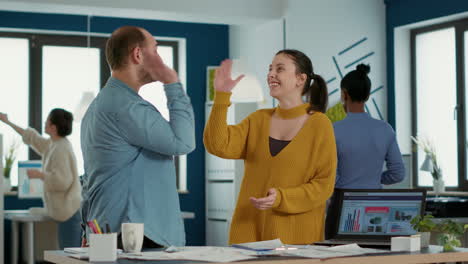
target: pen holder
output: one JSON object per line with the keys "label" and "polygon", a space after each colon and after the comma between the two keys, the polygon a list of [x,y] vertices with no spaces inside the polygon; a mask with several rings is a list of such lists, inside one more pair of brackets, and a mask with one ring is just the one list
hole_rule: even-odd
{"label": "pen holder", "polygon": [[109,261],[115,261],[117,258],[117,233],[108,233],[104,234],[90,234],[89,257],[90,262]]}

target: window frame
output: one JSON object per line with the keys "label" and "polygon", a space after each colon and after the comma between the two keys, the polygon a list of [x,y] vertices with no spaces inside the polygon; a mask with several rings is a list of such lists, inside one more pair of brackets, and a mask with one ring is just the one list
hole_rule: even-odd
{"label": "window frame", "polygon": [[[416,72],[417,68],[416,61],[416,36],[422,34],[448,28],[453,27],[455,31],[455,38],[456,96],[456,104],[454,112],[457,119],[457,147],[458,169],[458,186],[454,187],[446,187],[446,191],[464,191],[468,190],[467,170],[466,127],[467,120],[465,110],[466,106],[465,97],[465,78],[464,74],[465,70],[464,52],[464,32],[468,30],[468,18],[412,29],[410,32],[410,55],[411,95],[411,115],[412,121],[411,130],[411,134],[414,138],[418,133],[417,123],[418,119],[417,104],[417,91]],[[431,190],[432,187],[426,187],[418,185],[419,170],[418,165],[418,155],[420,151],[415,143],[411,142],[412,149],[414,150],[412,161],[413,187]]]}
{"label": "window frame", "polygon": [[[100,90],[104,86],[110,76],[111,72],[106,60],[105,53],[106,42],[110,34],[75,34],[68,32],[49,32],[45,33],[5,31],[0,30],[0,37],[21,38],[29,40],[29,96],[28,125],[42,134],[42,123],[43,125],[42,115],[42,48],[47,45],[69,47],[90,47],[100,49]],[[184,182],[187,182],[187,162],[185,156],[175,156],[174,160],[176,171],[176,175],[177,189],[181,192],[188,192],[187,186],[181,186],[185,189],[180,189],[181,176],[185,178]],[[170,46],[173,50],[173,61],[174,69],[179,73],[180,48],[180,44],[179,40],[159,39],[155,37],[159,46]],[[33,160],[42,158],[29,147],[28,155],[28,159]],[[179,164],[182,159],[184,164]],[[14,185],[13,190],[18,188]],[[181,168],[185,169],[183,172]]]}

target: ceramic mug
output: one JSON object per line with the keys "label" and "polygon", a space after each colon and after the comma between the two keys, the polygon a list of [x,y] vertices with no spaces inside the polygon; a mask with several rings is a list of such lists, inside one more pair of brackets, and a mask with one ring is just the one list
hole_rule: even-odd
{"label": "ceramic mug", "polygon": [[123,247],[125,252],[130,253],[137,253],[141,252],[143,242],[144,234],[144,224],[142,223],[122,223],[121,230],[121,234]]}

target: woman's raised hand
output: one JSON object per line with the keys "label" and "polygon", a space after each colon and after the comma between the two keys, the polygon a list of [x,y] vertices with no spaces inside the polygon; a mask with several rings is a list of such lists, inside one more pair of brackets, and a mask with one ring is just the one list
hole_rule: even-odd
{"label": "woman's raised hand", "polygon": [[238,76],[234,81],[231,77],[232,64],[232,60],[226,58],[216,70],[215,75],[214,83],[214,87],[216,91],[226,92],[230,92],[245,75],[242,75]]}

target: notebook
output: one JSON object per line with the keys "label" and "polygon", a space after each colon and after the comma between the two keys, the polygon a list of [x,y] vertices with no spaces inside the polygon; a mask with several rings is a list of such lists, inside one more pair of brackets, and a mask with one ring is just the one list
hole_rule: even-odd
{"label": "notebook", "polygon": [[412,235],[417,232],[411,227],[410,220],[416,216],[424,214],[426,194],[426,190],[399,189],[357,190],[342,189],[334,191],[334,200],[330,206],[332,206],[328,212],[333,216],[332,230],[330,239],[314,243],[318,245],[339,245],[355,243],[361,246],[390,247],[391,236],[399,236]]}

